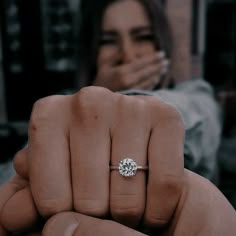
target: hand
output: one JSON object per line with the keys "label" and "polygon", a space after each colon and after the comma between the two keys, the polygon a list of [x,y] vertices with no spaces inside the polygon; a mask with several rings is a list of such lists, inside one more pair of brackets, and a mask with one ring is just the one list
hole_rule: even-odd
{"label": "hand", "polygon": [[[187,170],[185,171],[186,185],[172,219],[167,227],[161,233],[157,234],[161,236],[172,235],[178,236],[189,235],[195,235],[202,236],[206,235],[210,236],[221,235],[234,236],[236,231],[236,212],[222,194],[207,180]],[[68,212],[64,213],[60,213],[52,217],[46,224],[43,231],[43,236],[52,235],[73,235],[77,236],[82,235],[97,235],[130,235],[139,236],[144,235],[138,232],[119,224],[111,221],[103,220],[86,216],[73,212]],[[24,210],[27,209],[33,209],[30,198],[22,197],[27,193],[19,194],[21,188],[26,185],[26,181],[13,179],[15,180],[1,188],[0,195],[1,196],[0,201],[2,208],[3,199],[6,199],[14,193],[18,189],[19,193],[13,197],[18,204],[9,204],[9,201],[4,208],[6,212],[12,212],[11,218],[8,218],[8,228],[10,224],[16,232],[18,231],[23,217],[28,223],[23,225],[32,230],[32,226],[35,225],[35,215],[32,210]],[[5,230],[1,226],[1,220],[0,223],[0,235],[3,236],[7,235]],[[27,236],[41,236],[42,234],[41,230],[37,233],[27,234]],[[148,232],[148,235],[157,235],[156,233]],[[15,205],[15,209],[11,208]],[[16,183],[18,187],[14,186]],[[4,212],[2,215],[4,219]],[[25,206],[20,208],[19,206]]]}
{"label": "hand", "polygon": [[119,91],[129,89],[142,89],[151,90],[159,84],[163,75],[166,74],[169,63],[162,52],[160,52],[153,55],[140,58],[133,62],[128,64],[117,65],[117,60],[114,58],[108,61],[104,61],[102,65],[98,65],[98,71],[97,76],[93,84],[93,85],[107,88],[113,91]]}
{"label": "hand", "polygon": [[[33,232],[25,233],[21,235],[34,236],[65,236],[63,235],[70,236],[95,236],[93,235],[102,236],[118,236],[122,235],[129,236],[145,236],[145,234],[139,232],[120,224],[113,221],[99,219],[83,215],[73,212],[63,212],[65,213],[60,213],[56,215],[49,219],[45,226],[40,230]],[[2,233],[1,236],[5,236]]]}
{"label": "hand", "polygon": [[[28,172],[29,180],[34,202],[40,214],[46,218],[60,212],[74,210],[87,215],[105,218],[111,213],[113,219],[126,225],[134,227],[143,219],[147,225],[162,225],[168,223],[177,205],[182,191],[184,170],[183,165],[183,150],[184,130],[180,115],[173,107],[151,97],[136,97],[120,95],[103,88],[88,87],[71,96],[52,96],[39,101],[35,104],[31,118],[29,132],[29,144],[26,150]],[[149,163],[148,186],[146,186],[146,181],[147,172],[139,171],[135,177],[127,179],[123,177],[116,171],[110,172],[109,164],[117,165],[119,161],[126,157],[133,157],[140,166]],[[25,176],[18,168],[18,174]]]}
{"label": "hand", "polygon": [[[171,236],[191,236],[195,235],[200,236],[211,236],[220,235],[234,236],[236,232],[236,212],[218,189],[212,184],[209,181],[190,171],[186,170],[185,174],[186,180],[186,188],[183,193],[177,208],[169,225],[159,234],[149,232],[148,235]],[[59,235],[77,236],[84,235],[88,236],[92,235],[103,236],[113,235],[138,236],[145,235],[141,233],[111,221],[97,219],[72,212],[68,212],[66,213],[61,213],[53,217],[49,220],[44,228],[44,236]]]}
{"label": "hand", "polygon": [[[197,234],[201,228],[202,233],[216,230],[224,235],[234,232],[235,222],[235,211],[222,194],[207,181],[199,176],[183,170],[182,150],[183,146],[183,130],[181,118],[174,108],[150,97],[130,97],[112,93],[105,89],[97,88],[86,88],[75,95],[50,97],[39,101],[34,108],[31,119],[29,146],[17,154],[15,161],[16,169],[21,176],[29,177],[31,190],[27,181],[18,176],[0,188],[0,231],[2,236],[8,231],[17,231],[25,229],[37,224],[39,216],[35,204],[42,215],[49,216],[62,211],[74,210],[96,216],[105,217],[107,208],[114,219],[122,223],[133,227],[139,223],[142,216],[146,225],[151,229],[169,222],[167,232],[182,232],[178,235],[186,235],[190,226],[193,233]],[[119,175],[117,171],[113,171],[110,177],[109,162],[116,164],[121,156],[135,156],[139,164],[144,165],[148,155],[149,169],[147,190],[146,186],[145,173],[140,171],[134,178],[125,179]],[[98,169],[96,164],[104,165],[103,169]],[[224,211],[224,219],[218,217]],[[100,158],[94,158],[98,152]],[[85,192],[87,198],[81,198]],[[111,180],[111,189],[108,185]],[[92,166],[92,172],[89,171]]]}

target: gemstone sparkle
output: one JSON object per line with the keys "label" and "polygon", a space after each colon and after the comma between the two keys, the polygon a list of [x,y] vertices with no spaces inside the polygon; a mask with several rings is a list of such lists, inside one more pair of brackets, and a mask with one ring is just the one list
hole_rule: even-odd
{"label": "gemstone sparkle", "polygon": [[137,171],[137,166],[136,162],[132,159],[131,158],[128,158],[121,160],[119,164],[119,173],[123,176],[128,177],[135,176]]}

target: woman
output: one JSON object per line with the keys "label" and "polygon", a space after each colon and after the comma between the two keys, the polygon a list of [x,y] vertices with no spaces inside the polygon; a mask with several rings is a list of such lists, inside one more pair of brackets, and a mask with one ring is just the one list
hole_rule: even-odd
{"label": "woman", "polygon": [[[85,85],[92,84],[107,87],[113,91],[117,91],[134,88],[147,89],[151,90],[155,87],[161,87],[167,84],[162,75],[166,73],[169,62],[164,58],[171,58],[172,53],[171,48],[171,35],[168,22],[159,1],[145,1],[138,1],[142,6],[142,8],[134,2],[123,2],[124,7],[119,7],[119,3],[106,10],[107,6],[116,1],[81,1],[81,27],[79,35],[79,56],[80,66],[79,77],[86,79]],[[133,68],[134,62],[139,65]],[[137,72],[137,76],[132,75]],[[105,71],[108,68],[109,73]],[[129,77],[135,77],[133,80]],[[148,68],[149,65],[154,67]]]}
{"label": "woman", "polygon": [[79,68],[78,75],[81,87],[85,86],[92,85],[105,87],[113,91],[119,91],[126,94],[141,94],[155,96],[175,106],[181,113],[185,126],[186,131],[185,152],[185,167],[207,178],[216,183],[218,178],[216,157],[221,135],[221,119],[220,110],[214,98],[214,92],[210,85],[205,81],[201,79],[190,79],[189,81],[178,83],[181,78],[175,78],[175,76],[171,71],[171,64],[175,63],[172,58],[174,48],[172,48],[172,38],[169,23],[159,0],[122,1],[106,0],[97,1],[87,0],[81,0],[81,13],[79,39]]}
{"label": "woman", "polygon": [[[184,131],[181,117],[176,109],[161,100],[146,96],[124,96],[118,93],[113,93],[106,89],[93,87],[83,89],[74,95],[49,97],[36,103],[32,113],[30,129],[29,145],[16,156],[15,165],[18,175],[0,189],[0,234],[6,236],[8,231],[12,232],[29,229],[39,221],[38,213],[46,218],[53,215],[44,228],[43,235],[125,235],[140,236],[145,234],[136,231],[142,223],[146,223],[148,232],[157,231],[162,235],[234,235],[236,222],[235,212],[232,207],[218,190],[205,179],[183,168],[182,162]],[[133,23],[137,25],[138,20],[142,19],[142,35],[145,34],[145,41],[138,45],[137,49],[143,49],[139,60],[131,61],[132,57],[128,56],[126,49],[118,59],[111,63],[113,67],[125,67],[124,71],[129,74],[128,79],[136,72],[133,80],[138,88],[154,88],[157,84],[162,84],[162,78],[157,76],[164,74],[166,65],[159,65],[164,58],[163,54],[157,53],[150,39],[150,27],[142,4],[135,0],[109,1],[104,5],[99,1],[104,10],[101,16],[119,16],[129,8],[129,24],[134,19]],[[117,164],[119,158],[133,153],[142,165],[149,164],[148,186],[146,186],[146,177],[145,172],[139,171],[134,178],[126,179],[119,175],[117,171],[110,172],[109,163]],[[102,50],[111,49],[106,37],[117,36],[117,31],[106,28],[104,23],[105,34],[101,38],[107,42],[99,46],[98,55],[96,61],[94,83],[99,83],[98,75],[104,62]],[[192,139],[192,135],[197,135],[202,140],[201,134],[195,133],[201,125],[201,117],[189,118],[182,107],[181,113],[187,128],[187,138]],[[185,98],[198,95],[191,94],[191,82],[188,93],[183,93],[181,87],[172,91],[162,91],[167,101],[181,96],[183,103]],[[125,91],[124,93],[153,95],[151,91]],[[152,80],[152,77],[158,77],[155,82],[147,83],[140,74]],[[112,221],[102,220],[97,218],[110,218],[123,224]],[[186,143],[185,150],[186,155],[191,145]],[[139,33],[141,29],[130,32],[135,36]],[[64,212],[75,210],[85,215],[73,212]],[[161,234],[160,226],[166,226]],[[146,56],[152,50],[154,55]],[[127,28],[123,28],[123,33],[127,32]],[[131,43],[128,37],[125,42]],[[24,205],[23,211],[19,206]],[[225,214],[221,219],[220,213]],[[207,96],[208,92],[201,92]],[[124,26],[121,20],[120,26]],[[109,21],[114,23],[115,19]]]}

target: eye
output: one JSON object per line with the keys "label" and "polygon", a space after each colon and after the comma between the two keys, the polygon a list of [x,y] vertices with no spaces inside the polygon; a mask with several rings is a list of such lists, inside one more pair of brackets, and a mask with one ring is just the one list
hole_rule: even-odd
{"label": "eye", "polygon": [[116,40],[112,38],[102,38],[99,43],[101,47],[102,46],[111,46],[116,44]]}
{"label": "eye", "polygon": [[141,41],[139,42],[145,41],[149,41],[153,42],[154,40],[154,35],[152,33],[148,33],[146,34],[142,34],[138,35],[134,38],[136,38],[136,41]]}

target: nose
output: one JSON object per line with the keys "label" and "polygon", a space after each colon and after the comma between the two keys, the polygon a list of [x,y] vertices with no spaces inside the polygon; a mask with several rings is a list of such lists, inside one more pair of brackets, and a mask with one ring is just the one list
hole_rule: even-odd
{"label": "nose", "polygon": [[134,42],[131,41],[133,40],[127,39],[123,41],[121,49],[121,59],[122,63],[127,64],[125,63],[130,63],[137,57],[136,52],[136,50]]}

